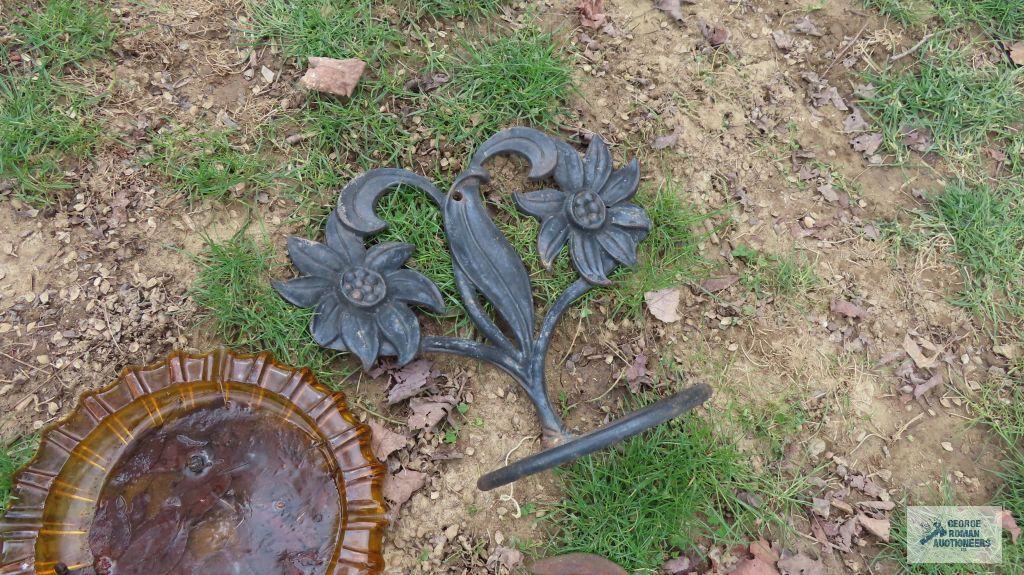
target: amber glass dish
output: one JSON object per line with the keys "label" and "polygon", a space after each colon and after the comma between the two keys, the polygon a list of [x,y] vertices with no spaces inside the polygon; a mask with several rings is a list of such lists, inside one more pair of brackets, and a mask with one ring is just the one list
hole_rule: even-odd
{"label": "amber glass dish", "polygon": [[369,429],[355,420],[341,395],[318,384],[310,372],[281,365],[267,355],[243,356],[222,350],[203,355],[172,354],[164,361],[144,367],[129,367],[108,388],[84,394],[71,416],[43,431],[38,455],[15,476],[10,506],[0,525],[0,574],[184,575],[192,573],[274,575],[373,575],[382,571],[381,543],[386,511],[382,495],[384,469],[371,453]]}

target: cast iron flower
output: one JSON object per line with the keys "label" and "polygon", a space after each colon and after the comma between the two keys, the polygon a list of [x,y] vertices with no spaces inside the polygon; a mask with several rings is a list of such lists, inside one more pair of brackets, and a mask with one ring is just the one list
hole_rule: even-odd
{"label": "cast iron flower", "polygon": [[540,219],[542,223],[538,236],[538,247],[542,264],[549,267],[567,241],[572,260],[581,275],[592,284],[609,284],[607,274],[619,263],[628,266],[636,265],[636,245],[645,237],[652,224],[643,208],[628,201],[636,194],[639,181],[639,167],[635,159],[624,167],[613,171],[611,155],[600,137],[594,136],[582,161],[577,152],[564,142],[556,141],[559,155],[553,178],[562,190],[548,189],[514,195],[521,210]]}
{"label": "cast iron flower", "polygon": [[294,236],[287,239],[290,259],[303,275],[291,280],[274,282],[274,287],[287,302],[300,307],[316,307],[311,324],[311,332],[316,343],[326,348],[355,353],[367,370],[380,355],[396,356],[400,365],[411,361],[419,349],[420,331],[418,320],[407,304],[415,304],[439,312],[444,310],[443,300],[437,287],[423,275],[411,269],[399,269],[415,249],[412,244],[390,242],[374,245],[368,251],[360,238],[343,227],[335,212],[329,216],[326,234],[326,245]]}

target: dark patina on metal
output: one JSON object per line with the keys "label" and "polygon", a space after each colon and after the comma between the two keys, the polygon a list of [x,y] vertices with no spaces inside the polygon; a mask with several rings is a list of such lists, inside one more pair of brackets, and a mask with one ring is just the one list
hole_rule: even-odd
{"label": "dark patina on metal", "polygon": [[[547,450],[480,477],[477,487],[486,491],[586,455],[669,420],[705,402],[712,393],[707,385],[694,386],[578,438],[568,431],[550,401],[545,381],[545,360],[554,329],[567,308],[593,287],[611,283],[607,276],[618,266],[636,264],[636,248],[652,227],[644,208],[631,202],[640,180],[637,160],[615,170],[610,152],[596,135],[583,158],[569,144],[533,129],[518,127],[501,131],[483,144],[446,194],[422,176],[400,169],[374,169],[355,178],[341,191],[337,207],[328,218],[325,245],[296,237],[288,238],[289,256],[303,275],[274,285],[288,302],[301,307],[316,307],[310,330],[318,345],[355,354],[367,369],[381,356],[395,356],[401,365],[423,352],[451,353],[491,363],[515,378],[536,406]],[[403,185],[424,191],[441,210],[453,262],[454,276],[465,310],[485,341],[421,335],[419,323],[409,304],[439,311],[444,308],[440,292],[428,278],[402,266],[415,249],[412,244],[380,243],[364,248],[365,240],[388,225],[375,214],[376,202],[387,192]],[[558,187],[514,194],[518,209],[541,220],[537,245],[543,265],[550,266],[565,245],[580,277],[554,301],[536,329],[531,284],[522,259],[490,218],[479,188],[491,179],[483,163],[502,154],[515,154],[529,161],[531,181],[552,179]],[[496,312],[486,312],[484,301]]]}

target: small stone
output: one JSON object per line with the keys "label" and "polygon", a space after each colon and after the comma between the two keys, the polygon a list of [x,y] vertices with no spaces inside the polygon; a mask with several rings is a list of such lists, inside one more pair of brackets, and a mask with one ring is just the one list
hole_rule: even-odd
{"label": "small stone", "polygon": [[808,443],[807,448],[807,452],[812,458],[816,458],[822,454],[826,448],[826,444],[822,439],[818,438],[812,438]]}
{"label": "small stone", "polygon": [[273,82],[275,76],[275,72],[266,66],[265,65],[261,67],[261,74],[264,80],[268,83]]}
{"label": "small stone", "polygon": [[941,446],[945,451],[949,452],[953,452],[953,445],[949,442],[941,442]]}
{"label": "small stone", "polygon": [[47,365],[50,363],[50,359],[48,355],[44,354],[43,354],[36,357],[36,361],[41,365]]}

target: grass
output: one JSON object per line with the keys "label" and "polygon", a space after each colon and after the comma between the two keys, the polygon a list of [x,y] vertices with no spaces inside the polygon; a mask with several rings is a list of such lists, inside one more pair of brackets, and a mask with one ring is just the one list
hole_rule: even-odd
{"label": "grass", "polygon": [[14,179],[17,198],[36,204],[50,203],[55,192],[72,186],[63,174],[69,159],[84,158],[94,149],[101,132],[99,126],[88,120],[88,111],[95,102],[85,94],[53,77],[45,70],[39,70],[34,76],[18,75],[0,76],[0,179]]}
{"label": "grass", "polygon": [[4,445],[0,450],[0,513],[6,511],[9,501],[14,473],[29,461],[38,448],[38,436],[31,436],[18,439]]}
{"label": "grass", "polygon": [[790,256],[779,256],[762,252],[745,245],[741,245],[733,250],[733,256],[743,261],[745,266],[740,278],[741,283],[760,297],[767,295],[776,297],[799,296],[805,295],[817,286],[819,281],[811,265]]}
{"label": "grass", "polygon": [[339,374],[331,366],[337,354],[318,346],[307,333],[313,310],[297,308],[286,302],[273,290],[269,279],[283,275],[286,266],[277,259],[275,249],[254,239],[243,229],[224,242],[208,241],[205,251],[194,258],[200,269],[189,294],[202,311],[199,319],[210,322],[216,336],[230,346],[254,352],[268,351],[284,362],[299,367],[309,367],[327,385],[333,384]]}
{"label": "grass", "polygon": [[939,153],[959,168],[974,171],[984,164],[983,151],[987,148],[1005,152],[1012,173],[1024,175],[1024,161],[1018,156],[1023,142],[1021,127],[1024,123],[1024,93],[1019,89],[1024,77],[1024,69],[1011,67],[1006,61],[996,61],[978,56],[985,53],[987,45],[979,42],[958,40],[946,32],[938,32],[918,50],[919,60],[915,65],[906,68],[894,67],[865,73],[864,79],[875,86],[874,94],[861,99],[860,104],[874,120],[884,136],[884,146],[901,160],[909,157],[904,135],[911,130],[931,134],[934,141],[926,150]]}
{"label": "grass", "polygon": [[418,14],[441,19],[449,19],[478,17],[496,12],[507,0],[412,0],[411,4]]}
{"label": "grass", "polygon": [[1024,185],[1010,182],[1000,188],[985,184],[971,184],[956,182],[948,185],[943,193],[934,198],[933,212],[921,216],[926,230],[932,234],[940,234],[950,239],[953,253],[961,269],[964,286],[954,302],[989,320],[998,334],[1020,337],[1024,326],[1024,285],[1020,282],[1024,274]]}
{"label": "grass", "polygon": [[18,43],[45,67],[56,70],[70,64],[80,67],[82,62],[105,55],[112,46],[117,31],[110,19],[108,10],[100,3],[94,4],[80,0],[48,0],[39,8],[26,10],[21,20],[14,23],[10,28]]}
{"label": "grass", "polygon": [[269,167],[259,151],[233,143],[232,133],[220,131],[200,132],[202,133],[172,132],[160,135],[153,140],[154,154],[147,162],[157,168],[174,187],[184,192],[191,202],[213,199],[222,200],[234,195],[250,197],[257,191],[268,185],[272,178]]}
{"label": "grass", "polygon": [[742,543],[770,525],[785,528],[781,515],[794,503],[802,481],[785,481],[752,470],[748,455],[739,450],[729,436],[700,416],[692,415],[637,436],[604,453],[584,458],[555,472],[565,497],[547,516],[551,530],[549,553],[588,552],[603,555],[630,571],[658,569],[672,554],[693,549],[698,541],[709,539],[715,544]]}
{"label": "grass", "polygon": [[1021,39],[1021,30],[1024,30],[1024,3],[1019,0],[862,0],[865,5],[898,22],[905,26],[914,26],[922,24],[932,17],[937,17],[946,27],[955,28],[976,25],[992,35],[1008,40]]}

